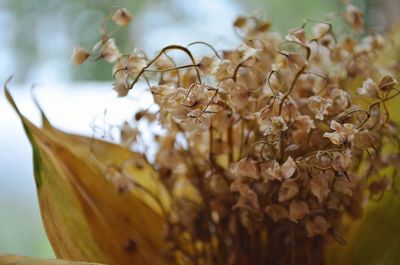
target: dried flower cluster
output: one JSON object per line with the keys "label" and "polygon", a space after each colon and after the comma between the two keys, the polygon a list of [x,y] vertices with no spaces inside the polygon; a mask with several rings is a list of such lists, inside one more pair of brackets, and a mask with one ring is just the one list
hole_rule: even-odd
{"label": "dried flower cluster", "polygon": [[[181,264],[306,264],[321,264],[321,252],[325,244],[333,240],[344,243],[345,239],[341,234],[343,216],[362,217],[363,208],[369,200],[379,199],[385,191],[393,188],[395,169],[392,180],[388,172],[399,163],[400,142],[397,126],[390,118],[386,102],[400,93],[396,81],[387,70],[374,65],[386,40],[379,34],[363,35],[363,15],[359,9],[347,4],[345,19],[352,29],[351,35],[336,37],[329,22],[308,21],[301,27],[291,29],[285,38],[269,30],[269,23],[253,17],[238,17],[233,26],[243,41],[236,49],[217,51],[208,43],[196,42],[186,46],[173,45],[165,47],[155,56],[150,58],[143,52],[136,51],[130,54],[121,54],[113,40],[104,31],[102,41],[90,52],[80,48],[75,49],[73,59],[78,65],[93,55],[113,64],[114,88],[120,96],[126,96],[140,80],[146,80],[158,109],[155,113],[145,110],[136,114],[136,120],[146,120],[150,123],[159,124],[166,130],[164,134],[154,135],[159,147],[154,161],[149,162],[160,175],[160,180],[166,192],[152,196],[163,212],[170,254]],[[114,170],[106,175],[121,192],[136,188],[134,176]],[[121,143],[126,146],[139,145],[142,132],[125,123],[121,131]],[[132,17],[125,8],[111,16],[116,25],[127,25]],[[198,58],[190,51],[191,45],[203,45],[210,48],[210,55]],[[188,59],[186,64],[179,64],[167,53],[172,50],[182,52]],[[307,29],[312,26],[311,34]]]}

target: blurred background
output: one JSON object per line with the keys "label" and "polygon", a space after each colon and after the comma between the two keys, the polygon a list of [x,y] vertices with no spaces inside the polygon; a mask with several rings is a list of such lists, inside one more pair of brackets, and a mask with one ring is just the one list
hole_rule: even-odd
{"label": "blurred background", "polygon": [[[89,135],[93,132],[91,124],[107,110],[107,121],[117,123],[130,116],[133,109],[138,107],[137,94],[127,99],[117,99],[115,94],[111,89],[111,66],[103,62],[90,62],[78,67],[70,63],[71,48],[76,44],[88,48],[100,39],[100,34],[98,30],[104,16],[110,13],[111,8],[126,7],[134,14],[133,24],[119,31],[115,37],[121,50],[127,52],[132,51],[135,46],[151,55],[164,46],[172,43],[185,45],[194,41],[201,40],[211,43],[218,49],[234,47],[238,41],[232,28],[233,21],[239,15],[258,15],[273,22],[273,30],[285,34],[289,28],[300,26],[304,18],[323,20],[327,14],[337,13],[334,25],[336,33],[342,31],[341,14],[344,10],[343,1],[322,0],[165,0],[23,0],[0,0],[0,83],[4,83],[10,75],[14,75],[10,88],[23,113],[36,122],[40,119],[30,97],[30,87],[35,84],[37,97],[53,124],[67,131]],[[10,253],[46,257],[54,256],[46,237],[41,221],[37,201],[33,175],[30,146],[25,136],[21,125],[16,116],[6,102],[2,91],[0,97],[0,253]],[[381,32],[387,31],[397,20],[400,13],[400,0],[360,0],[353,2],[365,12],[366,25],[371,30]]]}

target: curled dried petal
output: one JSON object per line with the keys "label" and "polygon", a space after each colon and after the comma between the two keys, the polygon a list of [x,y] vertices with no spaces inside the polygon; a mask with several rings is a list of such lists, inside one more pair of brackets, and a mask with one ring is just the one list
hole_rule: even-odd
{"label": "curled dried petal", "polygon": [[357,90],[360,95],[367,96],[375,99],[379,91],[378,85],[370,78],[367,78],[363,83],[361,87]]}

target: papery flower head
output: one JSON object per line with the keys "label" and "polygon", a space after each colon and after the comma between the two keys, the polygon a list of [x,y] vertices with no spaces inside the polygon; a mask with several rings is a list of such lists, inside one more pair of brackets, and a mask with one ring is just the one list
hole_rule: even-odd
{"label": "papery flower head", "polygon": [[329,138],[332,143],[336,145],[340,145],[349,143],[350,142],[354,139],[355,135],[358,131],[359,130],[355,129],[353,124],[347,123],[343,124],[343,125],[332,119],[331,123],[330,128],[334,130],[335,131],[331,133],[327,133],[329,132],[324,133],[323,137]]}

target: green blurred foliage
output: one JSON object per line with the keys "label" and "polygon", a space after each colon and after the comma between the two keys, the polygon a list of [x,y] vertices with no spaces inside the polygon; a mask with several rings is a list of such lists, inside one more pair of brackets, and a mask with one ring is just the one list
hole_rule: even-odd
{"label": "green blurred foliage", "polygon": [[[73,45],[78,44],[84,47],[90,48],[95,42],[99,41],[101,36],[98,29],[105,16],[110,14],[117,7],[125,7],[137,13],[144,3],[150,4],[152,0],[141,1],[121,0],[34,0],[1,0],[5,1],[0,4],[4,9],[12,14],[12,39],[10,45],[14,49],[13,57],[14,63],[17,65],[18,71],[15,75],[17,81],[26,81],[27,73],[39,63],[52,57],[62,59],[65,63],[69,63],[69,58]],[[100,62],[95,64],[87,64],[78,68],[72,68],[72,75],[71,79],[75,81],[88,80],[95,80],[99,81],[111,79],[109,67],[106,63]],[[133,43],[128,44],[126,36],[129,29],[125,28],[118,32],[115,37],[120,40],[124,40],[122,48],[129,45],[133,46]],[[48,43],[55,43],[50,49],[44,50]]]}

